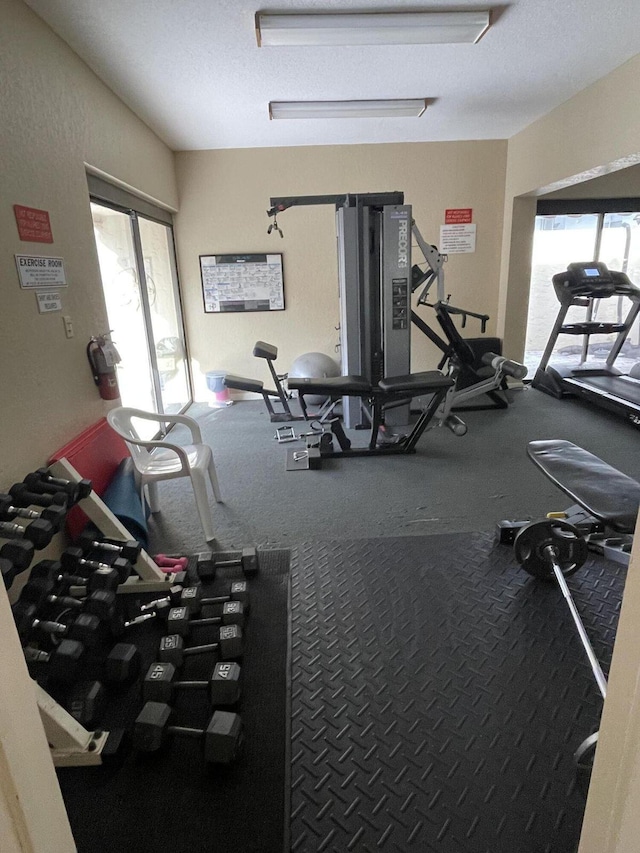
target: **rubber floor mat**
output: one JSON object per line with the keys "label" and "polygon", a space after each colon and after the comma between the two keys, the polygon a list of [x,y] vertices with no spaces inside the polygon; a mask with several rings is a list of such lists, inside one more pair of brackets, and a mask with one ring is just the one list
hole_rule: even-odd
{"label": "rubber floor mat", "polygon": [[[292,552],[291,849],[297,853],[416,850],[449,853],[570,853],[577,848],[585,801],[576,781],[573,752],[598,726],[602,702],[558,585],[533,579],[516,564],[509,546],[495,544],[493,534],[478,533],[303,544]],[[606,672],[610,661],[626,569],[594,556],[568,581],[596,652]]]}

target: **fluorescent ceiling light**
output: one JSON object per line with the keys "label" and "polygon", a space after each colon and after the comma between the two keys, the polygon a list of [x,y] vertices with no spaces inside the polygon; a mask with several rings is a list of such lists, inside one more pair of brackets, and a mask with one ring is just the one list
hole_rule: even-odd
{"label": "fluorescent ceiling light", "polygon": [[445,12],[418,12],[315,14],[256,14],[256,34],[258,46],[285,46],[415,44],[476,43],[489,27],[490,11],[449,11]]}
{"label": "fluorescent ceiling light", "polygon": [[269,107],[269,113],[270,119],[353,118],[382,117],[417,117],[423,114],[427,106],[426,98],[417,99],[330,101],[270,102]]}

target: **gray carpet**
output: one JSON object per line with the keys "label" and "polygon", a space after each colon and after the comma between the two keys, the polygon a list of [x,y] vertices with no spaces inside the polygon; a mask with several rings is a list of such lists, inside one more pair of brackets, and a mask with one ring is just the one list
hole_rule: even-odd
{"label": "gray carpet", "polygon": [[[445,428],[425,432],[414,455],[371,458],[326,460],[321,471],[285,472],[286,445],[278,445],[273,436],[277,425],[270,423],[262,401],[241,402],[219,410],[198,403],[190,411],[202,426],[204,438],[213,448],[224,504],[212,503],[217,549],[232,549],[251,544],[264,547],[290,547],[295,543],[317,539],[369,538],[483,530],[492,530],[498,519],[536,517],[567,506],[564,496],[536,470],[526,456],[526,443],[533,439],[562,438],[577,443],[640,480],[640,456],[635,452],[638,442],[637,428],[617,417],[579,401],[556,400],[527,387],[514,395],[514,404],[507,409],[463,413],[469,427],[467,435],[458,438]],[[162,511],[150,521],[150,550],[174,552],[205,550],[206,546],[195,511],[194,499],[188,481],[176,480],[159,484]],[[367,433],[349,431],[354,444],[365,444]]]}

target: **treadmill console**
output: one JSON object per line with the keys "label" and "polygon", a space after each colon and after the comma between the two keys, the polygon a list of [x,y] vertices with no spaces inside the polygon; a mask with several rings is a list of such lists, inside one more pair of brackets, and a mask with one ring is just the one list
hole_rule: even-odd
{"label": "treadmill console", "polygon": [[553,276],[553,284],[560,301],[564,301],[569,297],[605,298],[614,295],[616,291],[616,281],[613,275],[603,263],[594,261],[588,262],[576,262],[568,264],[567,271]]}

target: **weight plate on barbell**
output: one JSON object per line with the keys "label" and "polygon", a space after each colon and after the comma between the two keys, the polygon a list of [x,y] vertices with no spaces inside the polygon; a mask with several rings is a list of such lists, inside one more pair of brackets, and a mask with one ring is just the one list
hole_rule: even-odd
{"label": "weight plate on barbell", "polygon": [[547,519],[530,523],[519,531],[514,542],[514,552],[517,560],[529,574],[541,579],[552,579],[554,575],[552,564],[544,550],[548,545],[554,548],[556,559],[565,577],[569,576],[582,566],[588,555],[588,547],[584,538],[576,527],[563,519]]}

